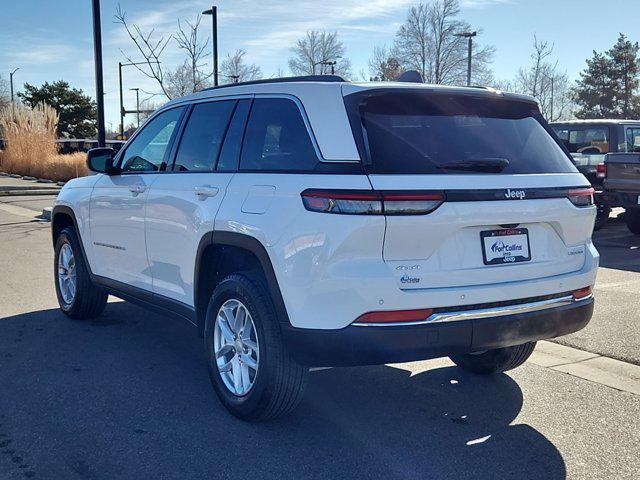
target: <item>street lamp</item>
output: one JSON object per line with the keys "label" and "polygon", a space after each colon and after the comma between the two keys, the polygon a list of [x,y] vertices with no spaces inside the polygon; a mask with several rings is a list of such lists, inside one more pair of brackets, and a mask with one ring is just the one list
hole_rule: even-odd
{"label": "street lamp", "polygon": [[335,66],[337,63],[337,61],[335,60],[333,61],[328,61],[322,62],[320,63],[324,66],[331,66],[331,75],[334,75],[335,73]]}
{"label": "street lamp", "polygon": [[137,124],[138,129],[140,125],[140,114],[139,95],[139,88],[131,88],[128,90],[137,92],[136,93],[136,106]]}
{"label": "street lamp", "polygon": [[468,31],[469,32],[462,32],[454,35],[458,37],[468,38],[468,56],[467,60],[468,64],[467,73],[467,86],[471,86],[471,80],[472,58],[472,45],[473,39],[477,34],[476,30],[472,32]]}
{"label": "street lamp", "polygon": [[15,112],[14,93],[13,80],[13,76],[18,69],[19,71],[19,67],[17,67],[9,74],[10,78],[10,94],[12,109],[12,118],[15,118]]}
{"label": "street lamp", "polygon": [[[128,113],[132,113],[134,111],[126,110],[124,106],[123,94],[122,75],[122,67],[128,66],[145,65],[152,63],[157,64],[161,63],[158,61],[150,61],[146,62],[142,62],[118,63],[119,75],[119,87],[120,109],[120,136],[123,137],[124,133],[124,116]],[[139,108],[136,109],[139,110]]]}
{"label": "street lamp", "polygon": [[[335,73],[335,65],[337,64],[337,60],[331,61],[326,60],[323,60],[313,63],[313,70],[315,75],[315,66],[319,65],[326,66],[331,66],[331,74],[334,75]],[[325,74],[324,72],[324,68],[323,68],[320,73],[321,75]],[[340,57],[335,57],[338,58],[342,58]]]}
{"label": "street lamp", "polygon": [[208,10],[202,12],[203,15],[212,15],[212,36],[213,58],[213,66],[214,82],[214,86],[218,86],[218,51],[217,28],[217,7],[214,5]]}

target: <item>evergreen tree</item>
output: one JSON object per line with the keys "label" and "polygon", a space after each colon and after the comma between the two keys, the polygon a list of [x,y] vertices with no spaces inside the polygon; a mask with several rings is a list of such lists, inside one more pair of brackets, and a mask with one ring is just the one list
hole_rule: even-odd
{"label": "evergreen tree", "polygon": [[640,98],[637,93],[640,85],[640,62],[638,57],[640,46],[627,40],[624,35],[620,34],[617,43],[609,50],[603,54],[594,51],[592,58],[587,60],[587,68],[582,72],[573,93],[578,109],[575,114],[579,118],[637,118],[640,114]]}
{"label": "evergreen tree", "polygon": [[59,121],[57,130],[58,136],[68,136],[74,138],[87,138],[96,136],[97,120],[97,111],[95,102],[80,89],[71,88],[67,82],[60,80],[50,84],[46,82],[40,87],[36,87],[27,83],[23,86],[25,90],[17,95],[29,106],[34,107],[43,102],[54,108],[59,113]]}
{"label": "evergreen tree", "polygon": [[616,100],[616,108],[619,112],[620,118],[636,118],[640,112],[640,98],[638,95],[638,88],[640,85],[640,64],[638,56],[640,47],[637,42],[633,43],[627,39],[623,34],[620,34],[617,42],[612,49],[606,53],[612,61],[611,69],[612,69]]}

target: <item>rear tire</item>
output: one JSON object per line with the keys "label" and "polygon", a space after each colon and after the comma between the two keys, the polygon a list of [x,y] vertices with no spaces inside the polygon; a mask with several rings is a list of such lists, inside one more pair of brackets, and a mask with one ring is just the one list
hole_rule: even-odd
{"label": "rear tire", "polygon": [[629,230],[635,234],[640,234],[640,209],[627,209],[625,213],[625,221]]}
{"label": "rear tire", "polygon": [[222,280],[212,294],[206,314],[204,339],[210,378],[219,400],[231,414],[245,421],[261,421],[270,420],[291,412],[301,401],[307,383],[308,369],[298,364],[292,359],[283,342],[279,323],[272,300],[259,275],[248,273],[234,273]]}
{"label": "rear tire", "polygon": [[67,227],[62,230],[56,240],[54,250],[54,277],[57,297],[60,307],[64,314],[74,319],[91,319],[100,315],[106,306],[108,294],[99,287],[93,284],[84,258],[79,238],[73,228]]}
{"label": "rear tire", "polygon": [[522,365],[532,354],[537,342],[530,342],[520,345],[490,350],[477,354],[462,354],[450,356],[450,359],[459,367],[467,371],[478,374],[491,374],[508,371]]}

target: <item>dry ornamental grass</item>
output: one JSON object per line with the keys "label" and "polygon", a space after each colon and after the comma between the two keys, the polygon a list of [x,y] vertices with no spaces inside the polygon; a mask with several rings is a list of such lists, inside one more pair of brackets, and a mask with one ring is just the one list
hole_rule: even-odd
{"label": "dry ornamental grass", "polygon": [[86,154],[81,152],[67,155],[59,154],[56,143],[56,128],[58,121],[58,115],[53,108],[43,103],[33,108],[22,105],[15,105],[15,115],[10,107],[0,110],[0,129],[6,142],[6,149],[0,153],[0,170],[5,172],[44,178],[56,181],[64,181],[88,174],[86,163]]}

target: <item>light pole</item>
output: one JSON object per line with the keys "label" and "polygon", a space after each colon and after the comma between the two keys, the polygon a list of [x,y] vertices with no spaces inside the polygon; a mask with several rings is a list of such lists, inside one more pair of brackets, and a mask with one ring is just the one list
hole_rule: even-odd
{"label": "light pole", "polygon": [[217,8],[214,4],[210,9],[202,12],[203,15],[212,15],[212,36],[213,58],[213,66],[214,82],[214,86],[218,86],[218,55],[217,22]]}
{"label": "light pole", "polygon": [[551,76],[548,75],[544,73],[542,73],[543,77],[550,81],[551,90],[550,111],[550,116],[548,120],[548,121],[552,122],[553,120],[554,98],[554,79],[553,75]]}
{"label": "light pole", "polygon": [[12,118],[15,118],[15,112],[14,93],[13,80],[13,76],[18,69],[19,71],[19,67],[17,67],[9,74],[10,78],[10,94],[12,109]]}
{"label": "light pole", "polygon": [[104,106],[103,74],[102,57],[101,27],[100,14],[100,0],[93,0],[92,3],[93,28],[94,44],[95,71],[96,89],[97,113],[98,147],[105,147],[105,129]]}
{"label": "light pole", "polygon": [[138,62],[124,63],[118,62],[119,76],[119,88],[120,110],[120,128],[119,128],[121,140],[124,134],[124,116],[128,113],[133,113],[133,111],[129,111],[124,108],[122,77],[122,67],[129,66],[141,65],[150,63],[159,64],[159,61],[152,61],[148,62]]}
{"label": "light pole", "polygon": [[477,31],[469,32],[462,32],[454,35],[456,36],[466,38],[468,39],[468,53],[467,64],[468,62],[467,71],[467,86],[471,85],[472,56],[472,49],[473,37],[477,36]]}
{"label": "light pole", "polygon": [[140,114],[139,95],[139,88],[131,88],[128,90],[135,91],[136,93],[136,106],[137,124],[138,129],[140,125]]}

